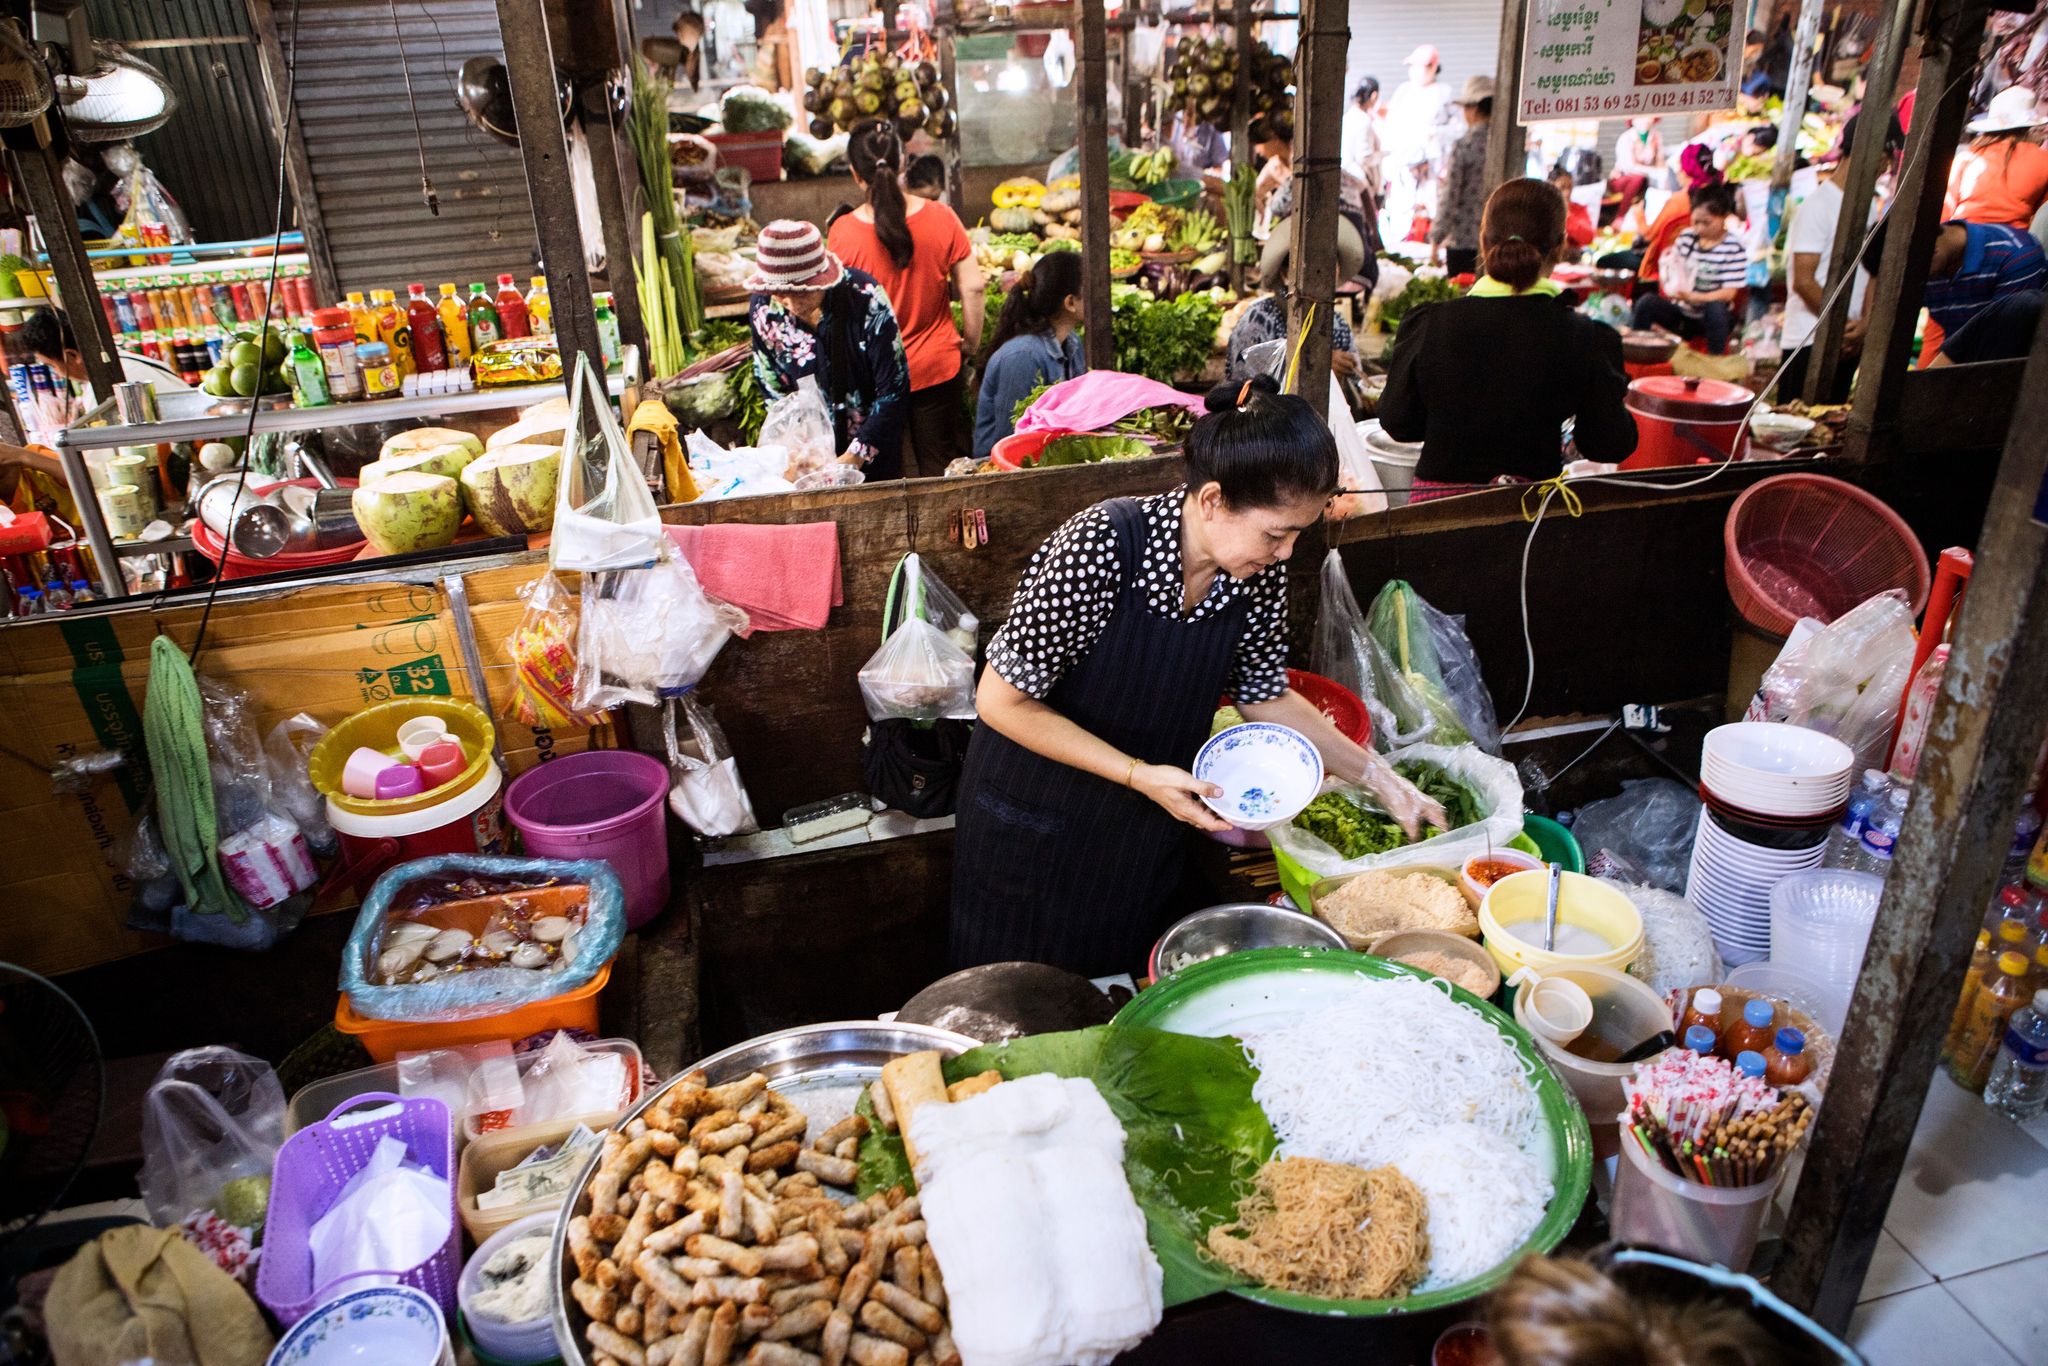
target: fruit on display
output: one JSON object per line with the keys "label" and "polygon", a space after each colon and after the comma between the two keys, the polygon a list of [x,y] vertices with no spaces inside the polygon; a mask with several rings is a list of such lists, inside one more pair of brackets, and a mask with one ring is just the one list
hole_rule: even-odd
{"label": "fruit on display", "polygon": [[383,442],[378,459],[365,466],[359,477],[359,482],[369,482],[402,472],[419,471],[454,478],[473,460],[483,453],[483,442],[471,434],[453,429],[428,427],[400,433]]}
{"label": "fruit on display", "polygon": [[1152,151],[1125,152],[1112,159],[1111,172],[1113,178],[1120,174],[1137,186],[1163,184],[1171,175],[1176,165],[1175,153],[1171,146],[1163,146]]}
{"label": "fruit on display", "polygon": [[991,192],[991,201],[996,208],[1016,208],[1038,209],[1048,194],[1048,187],[1038,180],[1028,177],[1013,177],[998,184]]}
{"label": "fruit on display", "polygon": [[423,549],[444,548],[453,542],[463,518],[464,508],[461,487],[454,478],[413,469],[390,474],[357,487],[351,499],[355,520],[373,550],[381,554],[398,554]]}
{"label": "fruit on display", "polygon": [[561,446],[567,428],[571,407],[568,399],[551,399],[522,410],[517,421],[491,434],[484,442],[486,451],[512,444],[541,444]]}
{"label": "fruit on display", "polygon": [[485,533],[494,536],[522,536],[551,530],[554,515],[561,454],[561,446],[513,443],[497,447],[465,466],[460,475],[463,503]]}
{"label": "fruit on display", "polygon": [[1190,35],[1180,41],[1168,73],[1174,101],[1190,107],[1199,118],[1220,129],[1227,129],[1231,122],[1235,89],[1241,73],[1252,77],[1252,113],[1265,115],[1291,110],[1292,103],[1293,63],[1261,41],[1254,46],[1250,73],[1236,72],[1235,38],[1219,36],[1206,39]]}
{"label": "fruit on display", "polygon": [[892,120],[900,136],[907,139],[921,128],[932,138],[949,138],[957,133],[957,117],[936,65],[929,60],[909,61],[897,53],[874,47],[864,52],[849,53],[841,66],[807,71],[803,106],[811,118],[810,135],[822,139],[871,119]]}
{"label": "fruit on display", "polygon": [[254,322],[237,326],[230,334],[219,363],[209,370],[202,379],[200,387],[208,395],[228,398],[291,393],[292,388],[288,346],[281,326],[264,329]]}

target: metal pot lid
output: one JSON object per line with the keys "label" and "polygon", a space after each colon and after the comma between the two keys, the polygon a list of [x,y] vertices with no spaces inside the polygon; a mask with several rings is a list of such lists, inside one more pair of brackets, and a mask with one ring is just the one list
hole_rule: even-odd
{"label": "metal pot lid", "polygon": [[1107,995],[1084,976],[1048,965],[1030,962],[1006,962],[973,967],[946,976],[916,994],[896,1015],[897,1022],[937,1026],[990,1044],[1025,1035],[1068,1031],[1108,1023],[1117,1008]]}
{"label": "metal pot lid", "polygon": [[1640,414],[1682,421],[1722,423],[1739,421],[1754,401],[1754,395],[1740,385],[1701,377],[1672,375],[1639,378],[1629,385],[1628,406]]}

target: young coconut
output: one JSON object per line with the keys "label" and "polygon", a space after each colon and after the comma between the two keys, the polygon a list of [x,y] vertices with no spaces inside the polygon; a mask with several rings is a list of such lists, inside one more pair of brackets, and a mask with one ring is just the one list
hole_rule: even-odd
{"label": "young coconut", "polygon": [[415,470],[388,474],[372,483],[359,486],[352,497],[352,511],[371,548],[382,554],[397,554],[420,549],[445,547],[453,541],[463,518],[461,488],[453,478]]}
{"label": "young coconut", "polygon": [[379,454],[382,459],[419,450],[455,445],[467,448],[472,456],[481,454],[485,444],[473,434],[457,429],[429,426],[397,433],[383,442]]}
{"label": "young coconut", "polygon": [[468,465],[460,474],[464,503],[481,528],[492,536],[522,536],[551,530],[555,510],[560,458],[560,447],[534,444],[514,444],[497,447]]}

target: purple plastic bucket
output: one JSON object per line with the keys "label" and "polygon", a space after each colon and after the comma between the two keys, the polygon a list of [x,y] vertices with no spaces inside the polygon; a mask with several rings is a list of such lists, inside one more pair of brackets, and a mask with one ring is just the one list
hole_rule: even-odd
{"label": "purple plastic bucket", "polygon": [[666,765],[649,755],[623,750],[591,750],[546,761],[515,779],[506,792],[505,813],[531,856],[568,859],[602,859],[609,862],[623,884],[628,928],[638,929],[667,905],[670,883],[664,812],[669,780]]}

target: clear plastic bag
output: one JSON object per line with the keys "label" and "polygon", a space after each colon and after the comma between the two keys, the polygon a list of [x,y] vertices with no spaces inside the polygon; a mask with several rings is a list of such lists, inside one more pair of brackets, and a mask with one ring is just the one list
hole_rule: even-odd
{"label": "clear plastic bag", "polygon": [[699,682],[729,637],[750,630],[745,612],[706,595],[688,563],[665,537],[659,558],[652,567],[588,575],[584,582],[573,705],[577,711],[599,712],[629,701],[652,705],[662,697],[678,694]]}
{"label": "clear plastic bag", "polygon": [[1916,777],[1933,708],[1940,689],[1950,651],[1949,644],[1943,643],[1935,647],[1914,677],[1906,696],[1890,773],[1896,782],[1911,784]]}
{"label": "clear plastic bag", "polygon": [[[557,571],[599,572],[651,565],[667,541],[662,531],[658,511],[615,415],[600,376],[593,369],[587,355],[578,354],[570,414],[566,425],[556,513],[550,545],[550,565]],[[583,436],[586,415],[597,432],[592,438]]]}
{"label": "clear plastic bag", "polygon": [[272,795],[275,806],[298,826],[315,854],[325,857],[337,853],[338,841],[327,820],[325,800],[310,781],[308,762],[312,749],[326,733],[329,727],[304,712],[275,724],[263,744]]}
{"label": "clear plastic bag", "polygon": [[1350,586],[1339,551],[1329,551],[1321,572],[1321,601],[1315,627],[1311,661],[1312,669],[1353,692],[1365,703],[1371,720],[1373,747],[1384,752],[1418,742],[1428,731],[1428,711],[1366,627],[1365,617]]}
{"label": "clear plastic bag", "polygon": [[676,816],[699,834],[715,838],[758,831],[759,827],[730,747],[709,706],[691,692],[667,703],[664,724],[671,780],[669,804]]}
{"label": "clear plastic bag", "polygon": [[574,706],[579,618],[579,602],[552,571],[545,570],[519,593],[526,606],[520,622],[507,638],[506,651],[514,667],[513,682],[504,711],[504,716],[535,729],[583,728],[595,724],[600,715]]}
{"label": "clear plastic bag", "polygon": [[196,1211],[211,1210],[238,1227],[261,1229],[274,1157],[284,1137],[285,1096],[270,1064],[225,1047],[211,1046],[179,1052],[167,1060],[145,1097],[143,1112],[143,1162],[138,1185],[155,1225],[172,1227]]}
{"label": "clear plastic bag", "polygon": [[859,672],[859,685],[871,720],[899,717],[911,720],[974,719],[974,660],[933,623],[913,616],[899,625]]}
{"label": "clear plastic bag", "polygon": [[980,620],[956,593],[926,565],[916,552],[903,556],[892,575],[885,600],[885,624],[915,616],[931,622],[969,655],[978,654]]}
{"label": "clear plastic bag", "polygon": [[1420,729],[1428,743],[1455,746],[1470,741],[1490,753],[1499,753],[1500,735],[1495,710],[1461,617],[1444,614],[1429,604],[1406,581],[1393,580],[1384,585],[1371,610],[1367,627],[1424,711],[1395,710],[1404,735]]}
{"label": "clear plastic bag", "polygon": [[[1504,848],[1521,831],[1523,822],[1522,787],[1513,765],[1469,744],[1453,748],[1423,744],[1388,753],[1384,758],[1389,764],[1412,759],[1433,763],[1471,790],[1485,815],[1470,825],[1382,853],[1346,860],[1325,842],[1289,821],[1266,831],[1271,844],[1320,878],[1369,870],[1420,866],[1459,867],[1467,857]],[[1341,783],[1326,782],[1324,791],[1340,791],[1378,806],[1377,798]]]}
{"label": "clear plastic bag", "polygon": [[795,391],[775,400],[768,406],[757,441],[760,446],[781,446],[787,453],[786,477],[793,481],[837,463],[836,436],[830,411],[814,379],[808,376],[799,380]]}
{"label": "clear plastic bag", "polygon": [[1711,926],[1703,914],[1686,899],[1669,890],[1607,879],[1635,905],[1643,921],[1644,939],[1640,953],[1626,971],[1664,995],[1703,983],[1721,982],[1726,969],[1713,942]]}
{"label": "clear plastic bag", "polygon": [[1855,750],[1857,769],[1884,767],[1910,670],[1915,646],[1912,609],[1904,592],[1894,589],[1876,595],[1801,639],[1796,634],[1766,672],[1748,719],[1789,722],[1834,736]]}
{"label": "clear plastic bag", "polygon": [[1590,862],[1606,851],[1625,860],[1652,885],[1671,892],[1682,892],[1687,880],[1701,804],[1698,795],[1674,779],[1659,777],[1624,781],[1620,795],[1587,803],[1579,811],[1571,829]]}

